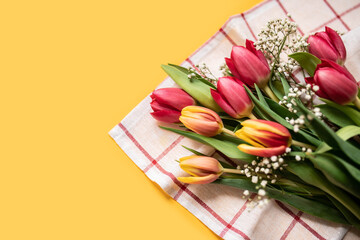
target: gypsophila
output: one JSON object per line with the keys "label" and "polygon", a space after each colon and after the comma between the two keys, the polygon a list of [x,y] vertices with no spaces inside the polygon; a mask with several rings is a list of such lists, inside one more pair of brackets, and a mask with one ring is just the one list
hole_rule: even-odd
{"label": "gypsophila", "polygon": [[195,68],[191,67],[187,68],[189,72],[188,77],[190,80],[194,79],[198,78],[197,79],[201,78],[215,85],[216,85],[218,80],[216,76],[212,73],[205,63],[204,63],[200,65],[196,65]]}
{"label": "gypsophila", "polygon": [[[275,171],[283,170],[283,167],[287,166],[284,160],[284,156],[291,152],[291,148],[287,148],[285,153],[283,155],[267,157],[259,157],[251,162],[240,167],[242,174],[251,179],[251,183],[256,184],[255,188],[257,189],[258,198],[254,199],[248,198],[249,206],[250,210],[251,209],[256,206],[263,206],[267,201],[266,192],[266,188],[268,184],[272,184],[276,183],[278,176]],[[243,193],[243,198],[247,198],[249,195],[249,191],[246,189]],[[239,169],[239,166],[236,168]]]}
{"label": "gypsophila", "polygon": [[284,74],[285,77],[289,78],[294,70],[295,68],[299,66],[297,62],[293,59],[288,57],[289,54],[296,52],[301,52],[305,51],[308,45],[307,40],[307,36],[302,36],[297,33],[297,27],[296,23],[292,22],[287,18],[283,19],[278,19],[269,21],[265,27],[261,31],[258,35],[258,40],[254,44],[257,50],[261,50],[270,61],[270,66],[275,69],[280,73]]}

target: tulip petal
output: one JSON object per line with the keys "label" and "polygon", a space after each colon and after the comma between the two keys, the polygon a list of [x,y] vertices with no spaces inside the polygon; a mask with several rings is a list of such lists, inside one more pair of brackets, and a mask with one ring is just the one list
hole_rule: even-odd
{"label": "tulip petal", "polygon": [[222,123],[221,126],[218,122],[205,120],[201,119],[192,118],[181,116],[180,116],[179,120],[189,129],[199,134],[204,136],[211,137],[221,133],[223,127]]}
{"label": "tulip petal", "polygon": [[328,40],[320,36],[318,36],[319,34],[317,35],[309,36],[308,40],[309,46],[308,45],[309,52],[319,58],[324,58],[333,61],[337,61],[338,58],[338,54],[335,48],[330,44]]}
{"label": "tulip petal", "polygon": [[152,94],[152,98],[154,99],[155,98],[158,103],[167,105],[174,109],[176,109],[180,111],[185,107],[190,105],[194,105],[195,103],[194,99],[191,96],[181,89],[177,88],[161,88],[163,89],[159,89],[155,90]]}
{"label": "tulip petal", "polygon": [[263,148],[264,146],[260,143],[254,140],[251,135],[249,135],[246,131],[245,127],[244,127],[239,130],[235,132],[235,135],[240,139],[256,147],[260,147]]}
{"label": "tulip petal", "polygon": [[338,64],[334,62],[323,59],[321,59],[322,62],[316,66],[315,72],[319,69],[326,67],[333,68],[337,71],[343,74],[348,78],[354,82],[357,83],[357,82],[351,73],[344,67],[343,67]]}
{"label": "tulip petal", "polygon": [[185,160],[180,161],[180,167],[186,172],[193,176],[205,176],[211,174],[217,174],[222,173],[223,169],[219,161],[214,158],[205,156],[192,156],[192,157]]}
{"label": "tulip petal", "polygon": [[288,130],[282,125],[278,123],[270,121],[257,119],[251,119],[244,121],[241,123],[244,127],[248,127],[256,129],[261,130],[272,132],[276,134],[278,134],[282,136],[291,137],[291,136]]}
{"label": "tulip petal", "polygon": [[179,118],[181,115],[179,111],[169,110],[162,110],[160,111],[156,111],[149,114],[153,115],[151,116],[157,120],[162,122],[173,123],[179,122]]}
{"label": "tulip petal", "polygon": [[266,157],[277,156],[282,154],[285,153],[287,147],[286,146],[282,146],[270,148],[263,148],[255,147],[245,144],[240,144],[238,147],[239,150],[246,153],[253,155],[262,157]]}
{"label": "tulip petal", "polygon": [[237,118],[237,114],[227,101],[224,99],[222,97],[216,90],[210,89],[211,90],[211,94],[214,100],[226,113],[235,118]]}
{"label": "tulip petal", "polygon": [[219,176],[218,174],[209,174],[209,175],[201,177],[178,177],[177,179],[182,182],[184,183],[191,184],[205,184],[210,183],[216,180]]}
{"label": "tulip petal", "polygon": [[[288,137],[290,136],[284,136],[267,131],[261,130],[256,129],[247,127],[243,127],[237,132],[240,132],[235,135],[254,146],[263,147],[276,147],[282,145],[290,146],[291,142],[291,138]],[[252,141],[252,142],[248,142],[249,139],[253,140]],[[253,142],[255,142],[259,144],[254,144]],[[244,139],[247,138],[246,140]]]}
{"label": "tulip petal", "polygon": [[[222,121],[218,114],[212,110],[204,107],[196,106],[187,106],[182,110],[182,114],[184,115],[192,113],[202,113],[202,116],[206,117],[206,119],[210,119],[222,124]],[[209,116],[206,116],[207,115]]]}
{"label": "tulip petal", "polygon": [[314,78],[323,93],[324,92],[329,98],[329,99],[341,105],[349,103],[354,101],[356,96],[358,92],[358,87],[356,83],[349,79],[343,74],[337,71],[332,68],[325,67],[320,70],[315,72]]}
{"label": "tulip petal", "polygon": [[220,77],[218,83],[217,88],[217,92],[221,95],[223,100],[231,107],[235,114],[234,115],[228,114],[235,118],[240,118],[249,116],[253,108],[253,104],[241,82],[237,82],[235,78],[229,77]]}
{"label": "tulip petal", "polygon": [[254,54],[249,50],[244,47],[240,46],[233,46],[231,54],[231,58],[240,76],[242,81],[249,86],[253,87],[255,83],[261,88],[265,87],[269,79],[270,73],[269,68],[265,66],[261,60]]}
{"label": "tulip petal", "polygon": [[226,65],[227,65],[229,69],[232,74],[236,79],[241,80],[241,77],[238,72],[233,62],[230,58],[225,58]]}
{"label": "tulip petal", "polygon": [[150,105],[154,112],[155,111],[170,110],[174,110],[178,111],[177,110],[171,107],[164,104],[162,105],[158,102],[157,102],[155,98],[154,98],[152,102],[151,101]]}
{"label": "tulip petal", "polygon": [[[329,95],[328,97],[325,92],[321,91],[320,87],[319,90],[318,90],[315,92],[317,96],[321,97],[322,98],[329,99]],[[315,82],[315,81],[313,77],[306,77],[305,80],[305,82],[312,85],[312,86],[317,84]]]}
{"label": "tulip petal", "polygon": [[346,49],[342,40],[338,33],[332,29],[328,27],[325,27],[325,30],[331,41],[333,45],[338,52],[343,63],[345,61],[346,57]]}
{"label": "tulip petal", "polygon": [[264,55],[260,50],[256,50],[255,45],[254,47],[254,42],[250,40],[246,39],[246,48],[249,50],[259,58],[259,59],[265,66],[266,67],[270,70],[269,67],[268,63]]}

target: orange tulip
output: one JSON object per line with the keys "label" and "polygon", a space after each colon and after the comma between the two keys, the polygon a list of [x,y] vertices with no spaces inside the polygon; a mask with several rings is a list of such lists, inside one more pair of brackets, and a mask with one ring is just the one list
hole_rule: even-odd
{"label": "orange tulip", "polygon": [[285,127],[280,124],[271,121],[263,120],[247,120],[241,123],[243,127],[235,133],[237,137],[252,145],[245,144],[241,144],[237,147],[242,151],[249,154],[264,157],[269,157],[283,154],[286,150],[286,148],[290,146],[292,141],[291,135]]}
{"label": "orange tulip", "polygon": [[197,106],[187,106],[181,110],[181,115],[179,119],[187,128],[201,135],[209,137],[215,136],[223,131],[224,126],[221,119],[217,113],[209,109],[203,107]]}
{"label": "orange tulip", "polygon": [[195,156],[190,156],[179,159],[180,163],[180,167],[186,172],[192,176],[186,177],[178,177],[178,180],[184,183],[193,184],[203,184],[210,183],[216,180],[222,174],[224,170],[222,166],[219,161],[214,158],[205,156],[201,156],[193,155]]}

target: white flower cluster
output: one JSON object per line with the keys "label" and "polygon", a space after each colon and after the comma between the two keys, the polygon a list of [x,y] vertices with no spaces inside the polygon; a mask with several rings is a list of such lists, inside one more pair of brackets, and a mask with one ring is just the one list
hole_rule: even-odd
{"label": "white flower cluster", "polygon": [[305,116],[303,115],[302,114],[299,118],[295,119],[292,118],[290,119],[287,117],[284,119],[288,122],[292,125],[293,125],[293,130],[294,132],[298,132],[303,125],[304,125],[305,121]]}
{"label": "white flower cluster", "polygon": [[298,64],[296,61],[288,57],[288,54],[301,51],[305,51],[308,45],[307,41],[307,37],[304,37],[297,34],[297,27],[296,23],[292,22],[287,18],[283,19],[278,19],[269,21],[265,27],[261,31],[258,35],[259,37],[258,41],[254,43],[257,50],[261,50],[270,61],[270,66],[275,68],[278,72],[282,73],[287,77],[291,76],[290,75]]}
{"label": "white flower cluster", "polygon": [[196,65],[195,68],[191,67],[188,68],[189,74],[188,73],[188,78],[191,80],[193,78],[199,77],[199,75],[204,79],[215,85],[216,85],[217,81],[218,81],[217,79],[207,66],[205,63],[202,63],[200,67],[200,65]]}
{"label": "white flower cluster", "polygon": [[[257,160],[253,160],[250,164],[246,164],[242,167],[238,165],[238,168],[246,177],[251,178],[251,183],[257,184],[256,187],[258,196],[257,199],[259,201],[253,201],[253,199],[248,198],[248,206],[250,209],[258,205],[262,206],[268,202],[266,195],[266,191],[265,189],[268,184],[273,184],[277,181],[278,176],[275,171],[278,170],[283,170],[283,167],[287,166],[283,157],[287,155],[291,150],[291,148],[287,148],[285,154],[278,156],[272,156],[268,158],[266,157],[262,158],[258,157]],[[243,193],[243,198],[248,197],[250,193],[247,189]]]}
{"label": "white flower cluster", "polygon": [[[306,104],[311,105],[310,108],[311,110],[313,104],[312,102],[314,98],[315,92],[319,90],[319,87],[316,85],[312,86],[308,84],[304,87],[302,87],[299,83],[298,86],[299,87],[289,88],[289,93],[282,98],[279,102],[280,105],[282,105],[287,108],[290,112],[297,113],[297,110],[295,109],[296,105],[297,105],[295,100],[296,98],[301,99]],[[312,109],[317,117],[321,117],[322,115],[318,108],[313,108],[315,109]]]}
{"label": "white flower cluster", "polygon": [[227,65],[225,64],[227,63],[223,63],[219,68],[219,69],[224,77],[227,76],[232,76],[232,75]]}

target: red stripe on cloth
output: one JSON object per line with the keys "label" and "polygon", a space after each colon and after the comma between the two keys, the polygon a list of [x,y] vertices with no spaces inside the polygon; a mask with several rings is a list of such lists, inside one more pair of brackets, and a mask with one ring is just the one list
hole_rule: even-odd
{"label": "red stripe on cloth", "polygon": [[175,196],[174,195],[174,200],[176,200],[176,202],[185,190],[187,188],[188,184],[184,184],[179,190]]}
{"label": "red stripe on cloth", "polygon": [[187,61],[200,75],[203,76],[203,74],[201,74],[200,68],[199,70],[197,66],[196,68],[196,65],[189,59],[191,58],[188,58],[184,61]]}
{"label": "red stripe on cloth", "polygon": [[[299,217],[298,217],[297,221],[302,225],[316,237],[321,240],[327,240],[323,237],[317,232],[306,223]],[[276,200],[276,203],[286,212],[291,216],[295,218],[296,216],[293,212],[282,203]]]}
{"label": "red stripe on cloth", "polygon": [[[241,215],[243,213],[247,206],[248,200],[246,200],[246,201],[230,222],[223,230],[220,234],[221,235],[219,235],[222,239],[228,231]],[[253,199],[256,194],[254,193],[249,197],[252,199]]]}
{"label": "red stripe on cloth", "polygon": [[[197,196],[191,191],[187,188],[184,188],[184,192],[185,192],[191,197],[201,206],[208,212],[217,220],[225,226],[229,224],[222,218],[211,208]],[[122,123],[118,123],[119,127],[123,130],[125,134],[134,144],[144,155],[151,162],[155,160],[139,143],[134,137],[126,128]],[[162,173],[167,176],[180,188],[184,186],[172,173],[165,170],[161,165],[156,162],[155,165],[158,170]],[[232,230],[240,235],[245,239],[250,239],[247,235],[238,229],[233,227],[231,227]]]}
{"label": "red stripe on cloth", "polygon": [[153,161],[143,170],[144,172],[145,173],[159,161],[168,153],[183,139],[184,139],[184,136],[180,136],[167,148]]}
{"label": "red stripe on cloth", "polygon": [[330,4],[327,0],[324,0],[324,1],[326,4],[336,16],[342,23],[347,30],[349,31],[350,29],[349,27],[342,19],[337,13],[335,10]]}
{"label": "red stripe on cloth", "polygon": [[284,233],[280,239],[281,240],[285,240],[288,236],[291,231],[294,227],[295,225],[298,221],[303,213],[304,212],[299,211],[297,215],[296,215],[291,223]]}
{"label": "red stripe on cloth", "polygon": [[245,15],[246,14],[242,13],[241,16],[243,19],[248,28],[252,35],[255,41],[257,40],[257,38],[252,29],[247,21],[245,17]]}
{"label": "red stripe on cloth", "polygon": [[224,28],[220,28],[219,31],[229,40],[232,45],[237,45],[233,39],[222,29]]}
{"label": "red stripe on cloth", "polygon": [[[276,0],[276,1],[279,5],[283,11],[287,16],[288,12],[280,1],[281,0]],[[297,26],[297,30],[299,31],[301,35],[304,35],[304,33],[299,26]],[[290,20],[294,22],[294,21],[290,16],[289,18]]]}
{"label": "red stripe on cloth", "polygon": [[[338,19],[337,17],[334,18],[328,21],[311,31],[311,32],[315,32],[319,30],[332,22]],[[359,3],[345,11],[339,15],[341,17],[354,10],[360,7],[360,3]]]}

